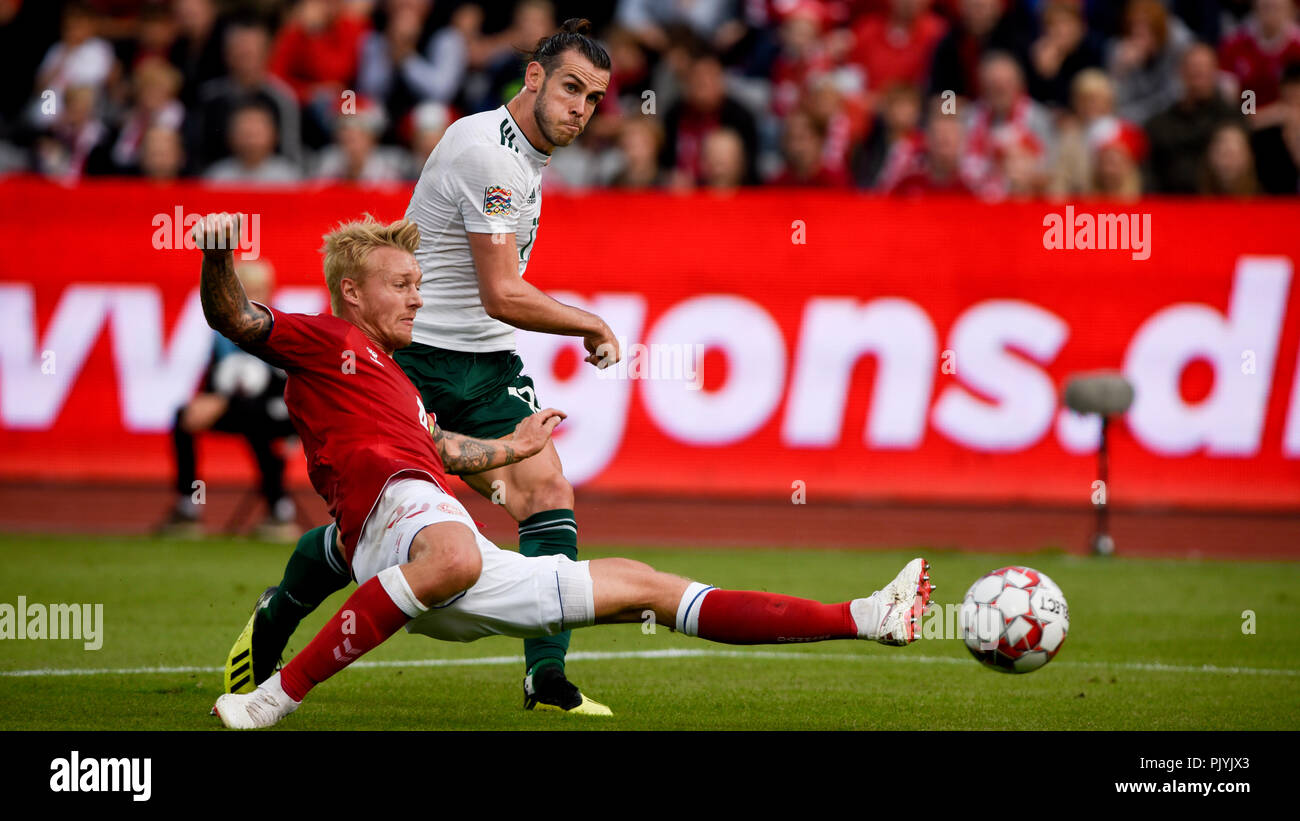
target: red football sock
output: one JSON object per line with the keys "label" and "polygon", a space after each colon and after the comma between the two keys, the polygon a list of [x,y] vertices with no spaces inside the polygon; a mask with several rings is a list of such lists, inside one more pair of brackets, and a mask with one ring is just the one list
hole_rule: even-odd
{"label": "red football sock", "polygon": [[784,595],[753,591],[713,590],[708,591],[701,603],[698,622],[698,636],[712,641],[733,644],[768,644],[857,638],[857,630],[848,602],[829,604]]}
{"label": "red football sock", "polygon": [[347,599],[338,612],[318,633],[281,671],[281,685],[287,695],[299,702],[311,688],[338,672],[365,653],[378,646],[412,619],[395,604],[377,576],[362,585]]}

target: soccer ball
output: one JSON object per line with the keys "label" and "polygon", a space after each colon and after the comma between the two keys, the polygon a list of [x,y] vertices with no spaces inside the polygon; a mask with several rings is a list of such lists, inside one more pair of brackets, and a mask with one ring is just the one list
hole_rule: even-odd
{"label": "soccer ball", "polygon": [[1068,606],[1060,588],[1046,575],[1029,567],[1013,566],[995,570],[978,579],[967,592],[958,616],[958,626],[966,646],[977,660],[990,668],[1007,673],[1027,673],[1042,667],[1056,655],[1063,643],[1069,628]]}

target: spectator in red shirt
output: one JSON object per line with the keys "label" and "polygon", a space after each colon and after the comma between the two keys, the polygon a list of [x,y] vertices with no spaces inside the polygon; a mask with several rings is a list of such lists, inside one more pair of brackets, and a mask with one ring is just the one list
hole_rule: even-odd
{"label": "spectator in red shirt", "polygon": [[827,135],[823,151],[824,161],[828,168],[838,169],[847,167],[853,148],[866,138],[871,126],[871,111],[866,97],[856,91],[852,78],[840,72],[811,76],[808,82],[800,108],[815,120]]}
{"label": "spectator in red shirt", "polygon": [[1223,68],[1238,77],[1242,90],[1254,91],[1256,106],[1265,106],[1277,101],[1279,81],[1286,63],[1300,62],[1300,25],[1296,21],[1296,10],[1292,0],[1256,0],[1253,13],[1239,30],[1223,42],[1220,48],[1220,62]]}
{"label": "spectator in red shirt", "polygon": [[270,62],[270,71],[289,84],[304,107],[304,140],[317,149],[329,141],[331,130],[330,125],[340,110],[343,92],[354,87],[359,61],[361,41],[370,28],[368,20],[352,11],[343,0],[300,0],[289,21],[277,35]]}
{"label": "spectator in red shirt", "polygon": [[888,16],[870,15],[855,24],[856,42],[851,60],[863,68],[869,89],[878,90],[897,82],[919,85],[925,83],[935,48],[947,31],[947,23],[928,9],[930,0],[891,0]]}
{"label": "spectator in red shirt", "polygon": [[882,95],[878,113],[867,138],[859,144],[852,158],[853,173],[857,186],[865,188],[874,188],[880,180],[895,177],[900,169],[910,168],[916,155],[925,149],[925,136],[921,126],[923,107],[920,91],[916,87],[898,83],[886,89]]}
{"label": "spectator in red shirt", "polygon": [[1049,179],[1045,153],[1042,145],[1030,132],[1007,130],[999,133],[995,141],[994,156],[1002,186],[998,197],[1019,200],[1041,198],[1047,191]]}
{"label": "spectator in red shirt", "polygon": [[823,147],[825,142],[825,133],[809,115],[801,111],[795,111],[786,118],[782,142],[782,153],[786,168],[768,183],[775,186],[798,187],[843,188],[848,186],[849,180],[843,168],[828,168],[824,161]]}
{"label": "spectator in red shirt", "polygon": [[809,78],[832,68],[832,61],[824,39],[825,12],[819,3],[801,2],[786,14],[780,25],[779,34],[781,49],[773,64],[770,77],[772,87],[771,110],[776,117],[785,117],[796,108]]}
{"label": "spectator in red shirt", "polygon": [[979,193],[989,199],[999,199],[1007,194],[1007,182],[999,158],[999,145],[1020,144],[1032,140],[1045,151],[1054,145],[1054,129],[1046,110],[1026,94],[1024,76],[1019,63],[1007,53],[995,52],[986,56],[980,66],[981,97],[970,109],[966,145],[963,160],[963,174],[968,181],[978,186]]}
{"label": "spectator in red shirt", "polygon": [[369,26],[366,19],[349,12],[343,0],[301,0],[288,23],[281,29],[276,39],[271,59],[271,71],[290,85],[302,103],[310,102],[321,92],[336,95],[351,85],[355,79],[359,56],[359,45]]}
{"label": "spectator in red shirt", "polygon": [[931,194],[969,195],[974,193],[960,171],[965,139],[965,129],[959,117],[940,113],[937,108],[932,111],[925,137],[924,150],[914,154],[908,167],[899,169],[888,178],[882,175],[881,190],[896,196],[913,196]]}
{"label": "spectator in red shirt", "polygon": [[[746,107],[727,94],[725,74],[719,57],[709,51],[694,57],[687,72],[681,100],[671,107],[665,117],[665,141],[661,159],[661,166],[668,169],[680,187],[704,183],[704,171],[702,161],[703,145],[709,134],[722,128],[730,128],[743,143],[745,165],[744,184],[757,182],[756,158],[758,146],[757,124]],[[727,146],[721,146],[718,153],[726,153]]]}

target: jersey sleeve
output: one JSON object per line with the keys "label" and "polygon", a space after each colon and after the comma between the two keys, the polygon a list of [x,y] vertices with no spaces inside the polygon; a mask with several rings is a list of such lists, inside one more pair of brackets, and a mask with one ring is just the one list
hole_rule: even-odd
{"label": "jersey sleeve", "polygon": [[447,178],[448,192],[456,204],[468,233],[513,233],[516,229],[517,210],[528,192],[524,191],[521,170],[509,152],[492,143],[480,143],[466,148],[453,164],[454,172]]}
{"label": "jersey sleeve", "polygon": [[343,353],[340,344],[340,339],[332,316],[283,312],[260,303],[255,303],[271,314],[273,324],[269,336],[261,343],[245,346],[246,350],[267,362],[286,371],[305,368],[312,363],[318,364],[328,356],[330,362],[338,362]]}

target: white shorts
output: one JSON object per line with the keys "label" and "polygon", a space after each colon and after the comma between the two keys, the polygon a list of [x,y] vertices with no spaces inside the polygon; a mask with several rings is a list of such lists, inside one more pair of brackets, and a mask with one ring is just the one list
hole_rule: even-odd
{"label": "white shorts", "polygon": [[592,582],[588,561],[575,562],[563,555],[529,557],[499,548],[484,537],[460,502],[426,479],[404,478],[388,483],[367,520],[352,559],[352,572],[360,585],[387,568],[409,562],[410,547],[417,534],[429,525],[452,521],[464,524],[475,536],[483,560],[479,580],[465,592],[434,605],[407,625],[406,629],[443,640],[469,642],[492,634],[523,638],[536,637],[594,624],[595,610]]}

